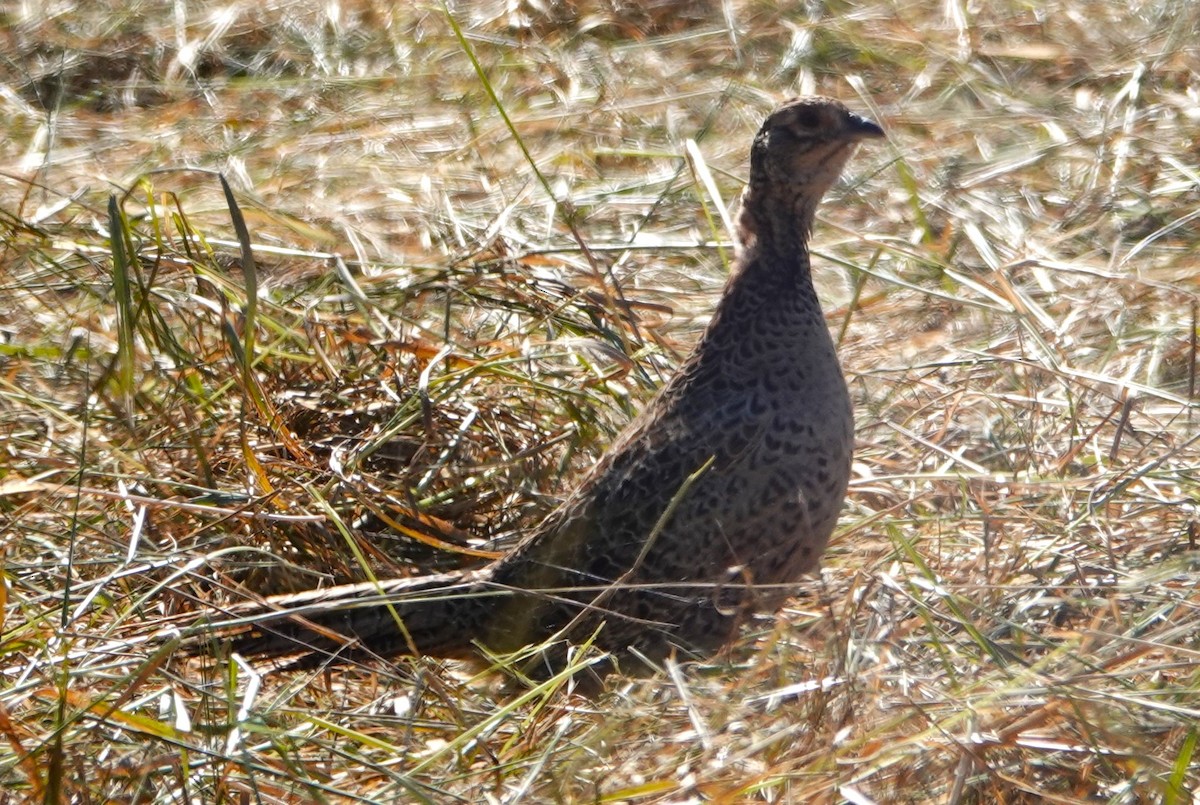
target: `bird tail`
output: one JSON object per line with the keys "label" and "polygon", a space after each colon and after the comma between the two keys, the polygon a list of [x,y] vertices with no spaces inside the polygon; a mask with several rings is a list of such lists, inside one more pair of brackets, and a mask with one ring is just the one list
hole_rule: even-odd
{"label": "bird tail", "polygon": [[475,636],[472,626],[486,612],[487,602],[481,598],[481,585],[469,575],[448,573],[417,577],[360,583],[267,598],[261,601],[246,602],[223,610],[219,619],[209,619],[185,629],[181,649],[192,655],[216,653],[227,643],[232,651],[248,659],[273,660],[277,666],[308,669],[325,663],[424,654],[450,658],[470,657]]}

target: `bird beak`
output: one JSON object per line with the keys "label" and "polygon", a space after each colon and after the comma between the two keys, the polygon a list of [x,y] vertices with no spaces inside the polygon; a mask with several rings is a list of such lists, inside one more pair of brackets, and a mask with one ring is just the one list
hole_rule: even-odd
{"label": "bird beak", "polygon": [[854,140],[869,139],[876,139],[885,137],[885,133],[881,127],[870,120],[855,114],[850,114],[847,126],[848,132]]}

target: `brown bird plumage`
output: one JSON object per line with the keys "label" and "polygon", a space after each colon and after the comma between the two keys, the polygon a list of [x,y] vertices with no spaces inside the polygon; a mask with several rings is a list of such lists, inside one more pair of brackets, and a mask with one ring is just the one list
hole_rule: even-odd
{"label": "brown bird plumage", "polygon": [[[633,650],[655,660],[674,647],[706,653],[727,642],[746,612],[775,610],[787,595],[787,586],[816,565],[838,517],[847,488],[853,440],[853,418],[847,389],[811,279],[807,241],[816,208],[860,140],[881,137],[882,129],[829,98],[811,97],[790,100],[768,116],[752,145],[750,178],[738,219],[740,249],[736,265],[707,331],[684,365],[556,510],[509,554],[479,570],[330,588],[237,606],[193,639],[193,647],[227,637],[242,656],[287,659],[306,667],[337,659],[418,654],[467,658],[483,647],[500,654],[555,637],[580,641],[598,631],[597,645],[620,656]],[[544,655],[551,667],[561,662],[561,653]]]}

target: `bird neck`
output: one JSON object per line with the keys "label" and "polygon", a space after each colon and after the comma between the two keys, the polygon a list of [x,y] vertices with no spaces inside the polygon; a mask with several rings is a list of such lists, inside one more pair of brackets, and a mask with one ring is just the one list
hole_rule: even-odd
{"label": "bird neck", "polygon": [[810,254],[807,239],[807,231],[798,229],[793,218],[792,227],[780,226],[776,229],[758,229],[759,234],[743,241],[730,281],[731,287],[740,286],[769,294],[777,294],[789,298],[798,293],[803,296],[813,296],[811,273]]}
{"label": "bird neck", "polygon": [[781,286],[787,287],[808,282],[811,270],[810,255],[807,242],[802,239],[796,239],[782,244],[777,240],[755,243],[741,252],[733,273],[750,275],[758,282],[766,282],[771,279],[778,280]]}
{"label": "bird neck", "polygon": [[[741,240],[738,257],[714,319],[715,329],[726,328],[732,320],[739,327],[758,324],[764,318],[774,320],[777,315],[824,321],[812,279],[808,241],[808,229],[812,221],[812,213],[801,196],[792,197],[793,204],[755,204],[754,196],[746,195],[739,220]],[[812,332],[825,332],[822,326],[814,328]]]}
{"label": "bird neck", "polygon": [[809,266],[808,241],[819,197],[815,199],[804,193],[784,192],[785,188],[767,186],[757,190],[752,187],[743,198],[738,220],[738,237],[741,245],[740,256],[743,267],[758,262],[763,270],[780,272],[794,278],[801,274],[807,275]]}

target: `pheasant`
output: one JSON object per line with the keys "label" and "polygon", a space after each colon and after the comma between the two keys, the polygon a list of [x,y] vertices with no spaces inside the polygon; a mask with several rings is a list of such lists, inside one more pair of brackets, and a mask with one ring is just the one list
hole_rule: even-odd
{"label": "pheasant", "polygon": [[[227,639],[238,654],[298,667],[416,654],[453,658],[512,652],[532,644],[561,646],[595,637],[595,644],[618,658],[638,654],[655,661],[674,649],[708,655],[729,641],[748,613],[778,610],[796,579],[817,565],[838,517],[847,490],[854,434],[849,394],[811,278],[807,242],[817,206],[860,141],[884,136],[880,127],[829,98],[803,97],[787,101],[767,117],[752,144],[750,176],[737,219],[738,252],[735,266],[710,323],[690,357],[558,507],[508,554],[477,570],[340,586],[235,605],[191,639],[193,650],[204,651]],[[541,656],[548,669],[561,665],[564,650],[549,648]]]}

